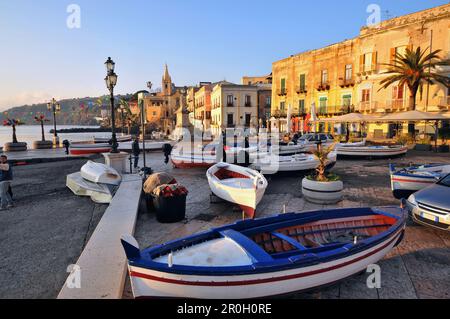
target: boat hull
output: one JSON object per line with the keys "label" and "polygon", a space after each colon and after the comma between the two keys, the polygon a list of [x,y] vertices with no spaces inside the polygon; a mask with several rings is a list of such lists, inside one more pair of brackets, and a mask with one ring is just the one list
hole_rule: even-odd
{"label": "boat hull", "polygon": [[385,157],[398,156],[403,155],[407,153],[408,149],[407,147],[377,147],[379,148],[373,147],[366,147],[362,146],[360,147],[337,147],[336,150],[338,156],[361,157]]}
{"label": "boat hull", "polygon": [[254,185],[252,179],[244,180],[242,182],[249,182],[248,185],[241,186],[239,182],[233,183],[225,183],[214,177],[214,171],[215,167],[210,168],[206,173],[208,181],[208,183],[213,194],[226,201],[239,205],[247,216],[251,218],[255,218],[256,207],[262,199],[267,187],[267,181],[262,174],[247,168],[239,167],[235,165],[227,164],[231,168],[238,171],[240,174],[245,175],[247,171],[253,171],[253,174],[258,177],[262,184]]}
{"label": "boat hull", "polygon": [[216,160],[215,156],[206,156],[208,155],[203,156],[199,154],[199,155],[184,156],[172,154],[171,159],[172,163],[175,168],[208,168],[215,164]]}
{"label": "boat hull", "polygon": [[71,155],[85,155],[103,153],[107,153],[111,151],[111,145],[105,143],[103,144],[74,144],[69,147],[69,151]]}
{"label": "boat hull", "polygon": [[180,275],[160,272],[133,266],[129,266],[129,270],[133,292],[136,298],[187,298],[210,299],[250,299],[282,295],[326,285],[346,278],[366,270],[369,265],[377,263],[398,244],[403,235],[403,228],[389,238],[368,250],[340,259],[307,267],[282,271],[250,275],[222,276],[198,276]]}
{"label": "boat hull", "polygon": [[[312,155],[304,155],[305,160],[296,160],[294,155],[292,156],[291,161],[279,161],[279,156],[272,157],[267,160],[262,159],[262,162],[254,162],[251,167],[257,170],[266,175],[275,174],[279,172],[306,172],[315,170],[319,166],[319,161]],[[327,169],[331,169],[336,163],[336,159],[337,157],[335,152],[331,152],[326,163]]]}
{"label": "boat hull", "polygon": [[395,169],[395,165],[391,164],[390,167],[391,187],[394,197],[398,199],[407,198],[412,194],[437,182],[441,176],[450,172],[450,165],[446,164],[435,164],[415,166],[410,167],[398,170]]}
{"label": "boat hull", "polygon": [[82,177],[90,182],[97,183],[113,185],[119,185],[121,181],[121,175],[114,169],[106,165],[101,163],[97,163],[89,161],[84,165],[82,166],[80,172]]}

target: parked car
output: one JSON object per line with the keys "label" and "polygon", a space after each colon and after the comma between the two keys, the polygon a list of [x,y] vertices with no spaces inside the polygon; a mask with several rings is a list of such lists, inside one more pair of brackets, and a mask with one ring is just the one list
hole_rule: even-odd
{"label": "parked car", "polygon": [[450,173],[436,183],[411,195],[406,202],[407,207],[413,220],[417,223],[447,231],[450,231]]}
{"label": "parked car", "polygon": [[334,142],[334,138],[331,134],[321,133],[309,133],[302,135],[298,140],[298,144],[302,144],[306,146],[309,150],[310,151],[314,151],[318,142],[322,142],[323,146],[328,147],[326,146],[332,145],[335,141]]}

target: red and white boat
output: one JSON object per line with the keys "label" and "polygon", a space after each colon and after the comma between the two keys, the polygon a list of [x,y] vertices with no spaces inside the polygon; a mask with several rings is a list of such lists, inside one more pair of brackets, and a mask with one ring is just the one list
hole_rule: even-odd
{"label": "red and white boat", "polygon": [[398,156],[406,154],[408,150],[407,146],[400,145],[386,146],[358,146],[344,145],[340,144],[342,145],[337,145],[335,149],[338,156],[363,157],[389,157]]}
{"label": "red and white boat", "polygon": [[229,202],[234,203],[239,205],[248,217],[254,218],[256,207],[262,199],[268,185],[266,178],[260,173],[252,169],[226,163],[221,162],[211,167],[206,174],[211,191],[217,196],[222,199]]}
{"label": "red and white boat", "polygon": [[85,155],[101,153],[107,153],[111,151],[111,145],[107,143],[87,144],[83,144],[79,143],[81,144],[71,144],[69,148],[69,151],[71,155]]}
{"label": "red and white boat", "polygon": [[171,153],[171,159],[172,163],[175,168],[197,168],[199,167],[208,168],[217,163],[216,152],[215,147],[208,146],[195,147],[185,144],[178,143],[174,146]]}
{"label": "red and white boat", "polygon": [[351,208],[312,212],[292,213],[261,219],[242,221],[141,251],[135,239],[130,236],[122,237],[122,242],[128,261],[128,266],[134,298],[188,298],[211,299],[241,299],[258,298],[283,295],[331,284],[366,270],[369,265],[377,263],[402,241],[408,212],[395,207],[377,208]]}
{"label": "red and white boat", "polygon": [[434,184],[450,172],[450,164],[440,163],[433,164],[415,165],[398,169],[393,163],[389,165],[391,180],[391,186],[394,197],[398,199],[407,198],[413,193]]}

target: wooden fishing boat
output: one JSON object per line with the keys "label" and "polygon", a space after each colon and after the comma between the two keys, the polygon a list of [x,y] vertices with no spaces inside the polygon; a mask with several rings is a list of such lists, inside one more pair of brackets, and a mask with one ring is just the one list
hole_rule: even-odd
{"label": "wooden fishing boat", "polygon": [[[255,169],[266,175],[269,174],[275,174],[279,172],[294,172],[309,171],[314,170],[319,166],[319,161],[314,155],[301,153],[303,154],[299,154],[288,156],[279,156],[271,154],[267,155],[260,154],[260,156],[253,158],[253,162],[251,168]],[[331,152],[328,156],[328,160],[326,164],[328,169],[330,169],[335,165],[337,157],[336,152]]]}
{"label": "wooden fishing boat", "polygon": [[122,236],[122,242],[128,261],[128,266],[133,293],[136,298],[160,297],[165,298],[240,299],[257,298],[288,294],[333,283],[366,270],[369,265],[376,263],[400,243],[403,237],[408,211],[395,207],[378,208],[352,208],[287,214],[261,219],[242,221],[141,251],[135,239],[130,236]]}
{"label": "wooden fishing boat", "polygon": [[291,155],[307,151],[307,147],[303,144],[295,144],[291,142],[287,144],[272,145],[270,149],[270,150],[273,154],[286,155]]}
{"label": "wooden fishing boat", "polygon": [[361,147],[366,145],[366,139],[361,140],[363,141],[357,142],[340,143],[339,143],[335,146],[338,147]]}
{"label": "wooden fishing boat", "polygon": [[71,142],[69,149],[70,154],[73,155],[85,155],[103,153],[107,153],[111,151],[111,145],[107,143],[89,144],[72,144]]}
{"label": "wooden fishing boat", "polygon": [[[173,145],[176,143],[175,142],[167,140],[163,141],[156,141],[148,140],[150,141],[145,141],[145,149],[147,152],[158,151],[162,151],[164,145],[167,144]],[[131,151],[132,149],[132,143],[134,142],[120,142],[119,145],[118,149],[124,151]],[[142,142],[137,143],[139,144],[140,150],[143,150],[144,146]]]}
{"label": "wooden fishing boat", "polygon": [[97,183],[113,185],[119,185],[122,179],[120,174],[114,169],[104,164],[91,161],[89,161],[84,165],[82,166],[80,172],[82,177],[90,182]]}
{"label": "wooden fishing boat", "polygon": [[[111,137],[94,137],[94,143],[109,143],[109,142],[111,139]],[[117,142],[127,142],[132,140],[132,136],[130,135],[125,135],[123,136],[116,136]]]}
{"label": "wooden fishing boat", "polygon": [[402,155],[406,154],[408,150],[407,146],[398,145],[390,146],[342,146],[338,145],[335,148],[338,156],[366,157],[389,157]]}
{"label": "wooden fishing boat", "polygon": [[172,163],[175,168],[208,168],[217,163],[216,155],[216,151],[215,147],[209,147],[207,148],[202,146],[198,149],[194,147],[184,147],[178,144],[173,148],[170,156]]}
{"label": "wooden fishing boat", "polygon": [[206,174],[211,191],[220,198],[226,201],[239,205],[248,217],[254,218],[256,207],[262,198],[268,185],[266,178],[260,173],[252,169],[226,163],[221,162],[211,167]]}
{"label": "wooden fishing boat", "polygon": [[398,199],[407,198],[412,194],[437,182],[442,177],[450,173],[450,164],[444,164],[439,164],[412,165],[398,169],[393,163],[389,165],[391,181],[391,187],[394,197]]}

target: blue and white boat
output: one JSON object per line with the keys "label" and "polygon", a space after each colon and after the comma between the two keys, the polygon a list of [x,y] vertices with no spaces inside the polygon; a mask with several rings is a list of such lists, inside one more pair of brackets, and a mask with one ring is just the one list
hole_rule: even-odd
{"label": "blue and white boat", "polygon": [[389,165],[391,180],[391,187],[394,197],[398,199],[406,198],[415,192],[436,183],[439,179],[450,172],[450,164],[445,164],[441,163],[439,164],[435,164],[413,165],[397,169],[393,163]]}
{"label": "blue and white boat", "polygon": [[141,251],[135,239],[130,236],[123,237],[122,242],[127,258],[133,293],[136,298],[176,298],[241,299],[256,298],[283,295],[329,284],[361,272],[381,259],[402,241],[408,214],[406,210],[395,207],[378,208],[357,208],[326,210],[301,213],[289,213],[262,219],[242,221]]}

